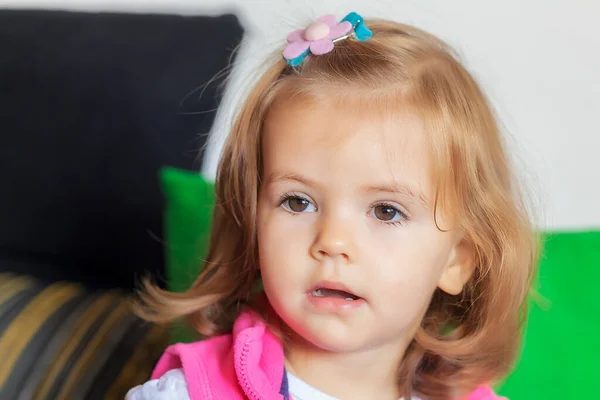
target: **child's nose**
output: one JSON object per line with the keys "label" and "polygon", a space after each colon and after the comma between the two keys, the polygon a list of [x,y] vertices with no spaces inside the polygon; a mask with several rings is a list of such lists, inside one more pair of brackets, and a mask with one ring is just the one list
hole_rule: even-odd
{"label": "child's nose", "polygon": [[353,237],[353,230],[349,221],[344,221],[342,218],[330,217],[328,218],[323,218],[320,223],[317,235],[311,249],[311,255],[316,259],[320,260],[328,257],[333,258],[340,256],[349,262],[354,257],[355,247]]}

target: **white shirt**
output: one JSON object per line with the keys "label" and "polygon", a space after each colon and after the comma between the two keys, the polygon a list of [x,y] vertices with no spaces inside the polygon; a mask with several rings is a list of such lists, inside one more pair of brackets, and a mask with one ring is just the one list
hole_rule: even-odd
{"label": "white shirt", "polygon": [[152,380],[131,389],[126,395],[125,400],[190,400],[188,389],[182,369],[174,369],[165,373],[161,378]]}
{"label": "white shirt", "polygon": [[339,400],[332,396],[326,394],[311,386],[294,375],[288,372],[287,375],[289,392],[294,400]]}
{"label": "white shirt", "polygon": [[[161,378],[149,381],[130,390],[127,394],[125,400],[190,400],[188,389],[182,369],[175,369],[167,372]],[[311,386],[294,375],[288,372],[287,374],[289,391],[294,400],[340,400],[326,394]],[[417,398],[413,397],[413,400],[420,400]]]}

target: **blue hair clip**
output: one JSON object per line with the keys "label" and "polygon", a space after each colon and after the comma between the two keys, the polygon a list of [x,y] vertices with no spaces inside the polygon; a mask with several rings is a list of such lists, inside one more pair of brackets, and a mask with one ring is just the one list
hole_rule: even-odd
{"label": "blue hair clip", "polygon": [[288,64],[292,66],[296,66],[300,64],[308,54],[319,55],[325,54],[333,50],[335,42],[349,37],[353,37],[360,41],[365,41],[372,37],[372,33],[364,24],[364,20],[359,14],[352,12],[345,17],[338,23],[334,15],[327,15],[320,18],[308,26],[307,28],[294,31],[288,35],[287,40],[289,44],[285,49],[283,53],[283,57]]}
{"label": "blue hair clip", "polygon": [[365,26],[363,17],[355,12],[351,12],[341,21],[347,21],[351,23],[353,27],[354,33],[356,40],[361,41],[365,41],[371,38],[373,35],[372,31]]}

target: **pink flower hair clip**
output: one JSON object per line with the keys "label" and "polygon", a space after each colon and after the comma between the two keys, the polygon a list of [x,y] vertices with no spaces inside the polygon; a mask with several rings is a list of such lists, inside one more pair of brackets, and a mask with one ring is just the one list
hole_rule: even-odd
{"label": "pink flower hair clip", "polygon": [[334,15],[327,15],[319,18],[316,22],[311,23],[307,28],[295,30],[287,36],[287,40],[289,44],[283,52],[283,56],[287,63],[293,67],[299,65],[309,53],[316,55],[322,55],[331,52],[334,47],[334,42],[352,36],[360,41],[367,40],[372,36],[372,32],[364,25],[363,18],[356,13],[352,12],[346,16],[343,20],[337,23]]}

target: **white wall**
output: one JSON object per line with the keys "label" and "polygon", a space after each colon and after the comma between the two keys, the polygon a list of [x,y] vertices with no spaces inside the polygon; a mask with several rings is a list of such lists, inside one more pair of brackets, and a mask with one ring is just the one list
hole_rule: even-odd
{"label": "white wall", "polygon": [[542,214],[540,223],[550,229],[581,229],[587,227],[600,227],[600,14],[600,0],[506,0],[493,2],[477,0],[273,0],[269,1],[179,0],[0,0],[0,7],[23,7],[192,14],[217,14],[227,11],[236,11],[247,31],[248,37],[240,52],[231,85],[239,88],[229,91],[217,120],[204,171],[208,176],[214,176],[214,168],[223,136],[227,129],[231,107],[240,97],[241,77],[259,65],[262,55],[284,42],[286,33],[319,15],[331,12],[341,17],[350,11],[357,11],[365,16],[386,17],[417,25],[441,36],[457,48],[468,66],[480,80],[497,108],[514,150],[513,154]]}

